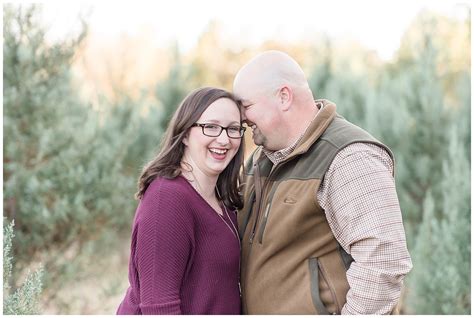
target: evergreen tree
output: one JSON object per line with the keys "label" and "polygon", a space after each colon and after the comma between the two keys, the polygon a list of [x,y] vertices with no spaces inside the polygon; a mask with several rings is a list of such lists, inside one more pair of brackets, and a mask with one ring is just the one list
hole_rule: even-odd
{"label": "evergreen tree", "polygon": [[158,83],[156,90],[156,96],[162,107],[160,126],[163,132],[166,129],[173,114],[186,95],[190,92],[191,88],[189,84],[191,76],[189,68],[182,63],[182,58],[176,43],[172,49],[172,66],[166,79]]}
{"label": "evergreen tree", "polygon": [[[440,35],[435,33],[437,20],[433,19],[421,29],[416,45],[405,45],[413,49],[410,54],[400,53],[396,60],[384,66],[374,82],[370,80],[370,74],[357,75],[352,72],[342,72],[335,68],[332,55],[328,55],[323,64],[317,65],[310,81],[313,90],[337,103],[339,113],[362,127],[391,148],[395,155],[397,190],[403,215],[408,244],[413,260],[414,270],[407,276],[405,293],[408,305],[405,309],[411,313],[426,314],[450,313],[454,314],[469,313],[470,303],[470,213],[469,209],[470,195],[469,175],[470,155],[470,77],[468,68],[454,72],[440,72],[440,53],[450,64],[448,47],[437,45]],[[466,65],[466,60],[457,61],[457,65]]]}
{"label": "evergreen tree", "polygon": [[28,272],[22,285],[15,291],[13,291],[10,282],[12,279],[13,260],[12,251],[12,241],[14,237],[14,233],[13,229],[14,225],[14,220],[9,224],[4,217],[3,232],[3,314],[8,315],[24,315],[39,314],[39,297],[42,290],[42,281],[43,270],[41,267],[33,273]]}
{"label": "evergreen tree", "polygon": [[[321,59],[315,64],[310,72],[309,80],[309,84],[315,98],[319,99],[322,98],[335,102],[337,106],[337,112],[350,121],[358,125],[363,125],[367,110],[367,106],[374,92],[374,88],[371,79],[372,73],[376,71],[368,63],[365,68],[372,71],[361,73],[355,72],[349,61],[336,61],[334,57],[341,49],[336,47],[328,38],[325,38],[325,45],[316,49],[314,55]],[[370,52],[359,52],[360,55],[367,56]]]}
{"label": "evergreen tree", "polygon": [[[457,127],[452,127],[449,133],[450,141],[448,155],[443,161],[442,178],[438,186],[441,190],[442,196],[442,205],[436,207],[434,198],[429,194],[425,200],[423,218],[415,246],[412,253],[415,265],[409,281],[410,293],[408,300],[410,311],[426,314],[470,314],[470,267],[470,223],[470,182],[468,177],[470,170],[470,164]],[[441,219],[436,215],[441,214]]]}
{"label": "evergreen tree", "polygon": [[470,95],[469,89],[470,79],[465,73],[458,74],[456,90],[448,92],[444,77],[440,75],[437,65],[438,54],[444,47],[436,47],[433,38],[437,36],[429,29],[425,29],[422,45],[418,49],[418,54],[410,58],[404,57],[388,67],[387,72],[381,75],[374,99],[367,106],[365,127],[378,138],[390,146],[395,153],[397,187],[414,268],[406,279],[408,312],[423,314],[469,314],[470,304],[470,209],[468,205],[470,201],[469,169],[470,123],[469,115]]}
{"label": "evergreen tree", "polygon": [[[74,130],[81,131],[88,126],[87,114],[70,85],[70,62],[83,35],[67,43],[59,43],[50,47],[45,44],[45,29],[38,27],[39,6],[21,7],[4,5],[4,71],[3,75],[4,91],[4,213],[10,219],[15,219],[18,231],[18,249],[22,251],[18,256],[19,261],[30,258],[38,247],[46,242],[59,242],[61,237],[55,237],[55,231],[51,231],[58,223],[66,221],[67,209],[58,209],[58,213],[53,213],[58,196],[64,188],[61,182],[65,175],[55,175],[53,169],[67,171],[73,161],[63,165],[53,165],[61,160],[72,149],[71,145],[80,141]],[[36,226],[31,227],[30,222]]]}
{"label": "evergreen tree", "polygon": [[16,261],[14,275],[31,262],[39,260],[49,269],[44,275],[45,295],[50,301],[59,296],[53,291],[71,280],[79,280],[82,267],[95,263],[91,259],[116,244],[118,234],[128,232],[135,204],[134,199],[136,172],[130,177],[125,162],[131,156],[128,152],[140,126],[139,108],[130,106],[132,110],[120,108],[101,107],[106,111],[99,113],[93,110],[77,93],[78,89],[73,83],[71,65],[86,33],[86,26],[76,37],[49,44],[45,39],[46,29],[40,22],[41,6],[24,6],[4,5],[4,96],[4,215],[10,220],[15,219],[17,243],[14,252]]}

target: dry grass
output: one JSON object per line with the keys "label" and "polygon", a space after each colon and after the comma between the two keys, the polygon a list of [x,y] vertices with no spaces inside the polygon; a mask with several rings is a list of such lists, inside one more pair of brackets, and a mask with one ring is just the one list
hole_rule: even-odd
{"label": "dry grass", "polygon": [[86,273],[82,273],[81,276],[87,276],[87,279],[65,285],[56,291],[57,298],[47,306],[43,306],[41,312],[45,314],[115,314],[118,307],[129,285],[128,278],[129,239],[127,239],[120,244],[121,248],[115,253],[111,252],[109,256],[105,255],[98,255],[97,258],[100,262],[91,261]]}

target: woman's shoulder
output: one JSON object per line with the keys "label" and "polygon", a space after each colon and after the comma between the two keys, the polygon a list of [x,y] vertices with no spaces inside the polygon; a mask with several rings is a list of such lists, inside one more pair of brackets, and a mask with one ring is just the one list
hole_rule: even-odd
{"label": "woman's shoulder", "polygon": [[190,187],[186,180],[182,176],[178,176],[174,178],[157,177],[154,181],[151,182],[146,191],[144,197],[148,194],[152,194],[163,193],[170,195],[178,195],[188,193],[190,192]]}
{"label": "woman's shoulder", "polygon": [[179,207],[184,208],[190,205],[185,203],[193,199],[193,188],[184,177],[178,176],[175,178],[169,179],[171,178],[158,177],[150,183],[139,205],[154,206],[164,206],[171,205],[175,207]]}
{"label": "woman's shoulder", "polygon": [[192,232],[194,227],[194,218],[195,210],[193,206],[189,201],[190,195],[185,182],[182,177],[177,177],[173,179],[159,177],[152,181],[149,185],[140,201],[136,211],[134,222],[134,228],[142,232],[158,230],[164,232],[171,230],[174,231]]}

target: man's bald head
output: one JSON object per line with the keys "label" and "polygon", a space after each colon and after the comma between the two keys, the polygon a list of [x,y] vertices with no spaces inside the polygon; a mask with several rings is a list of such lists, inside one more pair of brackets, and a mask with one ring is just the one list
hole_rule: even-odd
{"label": "man's bald head", "polygon": [[299,137],[304,129],[317,112],[317,107],[314,106],[314,99],[303,71],[296,61],[288,55],[279,51],[267,51],[258,55],[240,69],[234,80],[233,92],[240,101],[243,108],[243,120],[252,130],[255,144],[260,145],[269,150],[278,150],[287,147]]}
{"label": "man's bald head", "polygon": [[255,88],[259,88],[259,90],[268,92],[278,88],[281,86],[286,85],[293,89],[304,88],[308,87],[307,81],[303,71],[296,61],[288,55],[280,51],[273,50],[264,52],[258,55],[240,69],[234,80],[234,92],[238,94],[239,90],[246,89],[250,86]]}

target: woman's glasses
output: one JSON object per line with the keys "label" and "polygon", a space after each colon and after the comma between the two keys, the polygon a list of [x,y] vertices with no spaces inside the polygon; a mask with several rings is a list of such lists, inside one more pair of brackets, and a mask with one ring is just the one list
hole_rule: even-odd
{"label": "woman's glasses", "polygon": [[196,127],[197,126],[202,128],[202,133],[207,136],[212,137],[219,137],[223,130],[225,130],[227,135],[229,138],[238,139],[242,138],[246,129],[245,127],[239,126],[234,126],[224,127],[217,124],[196,123],[192,125],[192,127]]}

